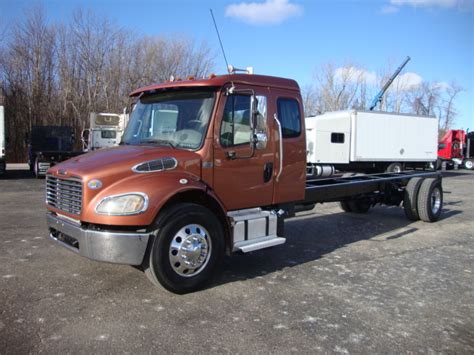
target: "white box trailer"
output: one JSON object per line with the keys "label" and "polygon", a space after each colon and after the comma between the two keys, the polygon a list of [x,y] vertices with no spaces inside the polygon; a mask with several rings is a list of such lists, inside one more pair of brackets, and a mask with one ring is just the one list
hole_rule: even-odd
{"label": "white box trailer", "polygon": [[374,172],[393,171],[397,172],[409,167],[425,167],[437,160],[438,119],[434,117],[367,111],[347,110],[345,111],[330,112],[320,115],[306,118],[307,154],[308,167],[313,169],[313,175],[329,175],[331,169],[346,171]]}

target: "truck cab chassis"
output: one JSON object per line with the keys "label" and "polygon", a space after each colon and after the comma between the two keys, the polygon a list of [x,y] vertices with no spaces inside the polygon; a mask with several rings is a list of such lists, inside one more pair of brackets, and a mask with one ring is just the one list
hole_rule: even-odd
{"label": "truck cab chassis", "polygon": [[151,281],[175,293],[188,293],[203,287],[218,267],[225,253],[249,252],[285,243],[284,220],[293,217],[297,211],[313,208],[316,203],[339,202],[344,211],[363,214],[376,204],[403,206],[406,216],[412,220],[436,221],[441,215],[443,199],[441,175],[432,171],[418,171],[334,177],[328,179],[308,180],[306,174],[306,146],[303,107],[299,87],[294,80],[266,76],[243,74],[229,74],[201,80],[172,81],[139,89],[130,94],[137,101],[119,147],[95,151],[73,158],[49,168],[46,178],[46,192],[47,222],[51,238],[71,251],[94,260],[140,266]]}

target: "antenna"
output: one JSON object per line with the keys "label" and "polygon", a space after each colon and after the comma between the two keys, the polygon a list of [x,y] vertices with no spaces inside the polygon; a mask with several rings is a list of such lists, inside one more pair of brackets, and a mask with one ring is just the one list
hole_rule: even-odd
{"label": "antenna", "polygon": [[229,73],[229,67],[228,63],[224,49],[219,32],[215,19],[213,13],[212,9],[210,9],[211,17],[212,17],[215,28],[219,41],[222,52],[226,65],[227,70]]}

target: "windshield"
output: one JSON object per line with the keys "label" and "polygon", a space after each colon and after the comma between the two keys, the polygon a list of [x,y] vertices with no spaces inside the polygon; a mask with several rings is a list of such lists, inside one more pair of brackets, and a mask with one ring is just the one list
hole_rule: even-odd
{"label": "windshield", "polygon": [[189,91],[178,92],[166,92],[141,98],[135,106],[123,137],[122,144],[129,144],[133,145],[142,144],[147,144],[168,145],[177,148],[196,150],[200,147],[204,139],[214,103],[215,93],[210,91],[201,92]]}

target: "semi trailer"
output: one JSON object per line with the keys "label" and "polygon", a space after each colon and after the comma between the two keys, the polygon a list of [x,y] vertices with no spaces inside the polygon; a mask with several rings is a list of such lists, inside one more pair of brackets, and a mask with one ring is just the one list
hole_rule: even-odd
{"label": "semi trailer", "polygon": [[438,158],[437,167],[441,168],[443,164],[448,168],[455,168],[462,167],[470,170],[474,169],[474,132],[467,132],[463,130],[448,130],[439,141],[438,150]]}
{"label": "semi trailer", "polygon": [[74,149],[74,136],[72,127],[66,126],[48,126],[32,125],[30,135],[28,141],[28,162],[30,169],[37,178],[43,178],[50,167],[55,165],[60,162],[83,153]]}
{"label": "semi trailer", "polygon": [[309,174],[314,177],[329,176],[336,170],[347,171],[356,171],[365,173],[398,172],[408,169],[427,168],[435,164],[437,157],[438,120],[434,117],[392,113],[371,111],[347,110],[345,111],[330,112],[320,115],[306,118],[307,161]]}
{"label": "semi trailer", "polygon": [[125,112],[121,114],[109,113],[90,113],[90,128],[83,130],[81,135],[83,147],[82,149],[84,152],[116,146],[120,143],[121,139],[128,121],[128,114]]}
{"label": "semi trailer", "polygon": [[47,225],[52,239],[67,249],[92,260],[133,265],[142,269],[151,282],[176,293],[187,293],[201,288],[211,277],[225,254],[247,253],[285,243],[285,220],[294,216],[299,211],[312,209],[316,203],[339,202],[343,210],[350,213],[364,213],[377,204],[402,206],[408,219],[434,222],[440,218],[443,201],[442,176],[434,171],[394,172],[322,179],[306,179],[306,134],[302,100],[298,84],[291,79],[231,72],[227,75],[211,76],[207,79],[166,82],[137,89],[130,94],[136,102],[120,146],[88,153],[56,165],[48,170],[46,180]]}

